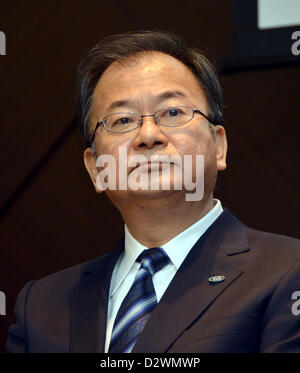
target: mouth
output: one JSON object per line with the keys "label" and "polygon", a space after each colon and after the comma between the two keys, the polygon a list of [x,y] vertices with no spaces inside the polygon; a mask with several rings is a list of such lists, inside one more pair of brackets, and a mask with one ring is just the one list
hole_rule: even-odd
{"label": "mouth", "polygon": [[140,173],[147,172],[151,172],[151,170],[156,171],[158,170],[161,171],[163,170],[163,164],[165,169],[167,167],[166,165],[169,165],[169,167],[175,166],[175,162],[173,161],[159,160],[147,160],[143,161],[137,162],[137,165],[132,167],[128,167],[128,173],[130,173],[134,170],[138,169]]}
{"label": "mouth", "polygon": [[163,169],[163,165],[170,165],[171,167],[172,163],[174,166],[174,162],[170,162],[154,161],[149,161],[145,162],[141,162],[138,166],[135,167],[136,170],[138,168],[140,172],[148,172],[152,170],[157,170],[161,171]]}

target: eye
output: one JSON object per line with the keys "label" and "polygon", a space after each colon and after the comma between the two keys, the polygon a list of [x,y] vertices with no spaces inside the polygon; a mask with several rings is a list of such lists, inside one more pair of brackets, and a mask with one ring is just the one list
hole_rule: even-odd
{"label": "eye", "polygon": [[113,120],[111,124],[113,127],[116,126],[122,126],[130,124],[132,122],[132,118],[130,117],[116,117],[111,119],[113,119]]}
{"label": "eye", "polygon": [[121,124],[128,124],[129,122],[129,118],[125,117],[124,118],[120,118],[118,122]]}
{"label": "eye", "polygon": [[173,108],[169,110],[168,111],[168,115],[171,116],[176,116],[180,114],[178,109],[177,108]]}
{"label": "eye", "polygon": [[174,118],[174,119],[182,116],[186,114],[185,113],[183,110],[183,108],[176,107],[172,107],[170,108],[162,109],[159,114],[159,117],[167,119],[168,118]]}

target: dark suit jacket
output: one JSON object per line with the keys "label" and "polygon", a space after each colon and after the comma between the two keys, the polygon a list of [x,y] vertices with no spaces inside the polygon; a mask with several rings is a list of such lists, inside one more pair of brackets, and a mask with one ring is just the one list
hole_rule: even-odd
{"label": "dark suit jacket", "polygon": [[[132,352],[300,352],[300,316],[295,316],[292,312],[292,292],[300,290],[300,240],[250,229],[243,225],[229,210],[225,209],[223,213],[196,243],[182,264],[147,323]],[[106,316],[111,275],[115,264],[123,248],[123,242],[111,253],[47,276],[37,281],[31,281],[24,286],[18,297],[15,308],[16,323],[10,327],[6,348],[8,352],[104,352],[106,325]],[[226,280],[216,283],[209,283],[208,278],[213,275],[224,275]]]}

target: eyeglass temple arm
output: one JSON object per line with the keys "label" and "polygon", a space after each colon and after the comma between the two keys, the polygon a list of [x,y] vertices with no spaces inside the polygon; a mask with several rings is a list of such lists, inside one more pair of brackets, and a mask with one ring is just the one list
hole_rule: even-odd
{"label": "eyeglass temple arm", "polygon": [[197,113],[201,115],[207,119],[208,121],[214,125],[217,125],[218,123],[210,117],[205,114],[199,110],[198,109],[194,109],[194,113]]}
{"label": "eyeglass temple arm", "polygon": [[94,140],[96,132],[99,126],[102,125],[103,122],[97,122],[96,126],[93,133],[92,137],[90,141],[90,144],[92,144]]}

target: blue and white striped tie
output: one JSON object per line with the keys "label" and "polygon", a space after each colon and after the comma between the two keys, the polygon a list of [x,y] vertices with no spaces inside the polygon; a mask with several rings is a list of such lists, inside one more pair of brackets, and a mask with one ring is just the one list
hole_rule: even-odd
{"label": "blue and white striped tie", "polygon": [[151,313],[157,304],[157,300],[155,291],[152,280],[152,276],[166,265],[170,260],[168,256],[162,248],[154,247],[143,251],[137,259],[137,262],[141,262],[141,265],[138,271],[133,284],[121,305],[115,320],[112,333],[109,350],[108,353],[129,353],[132,349],[145,325],[149,318]]}

